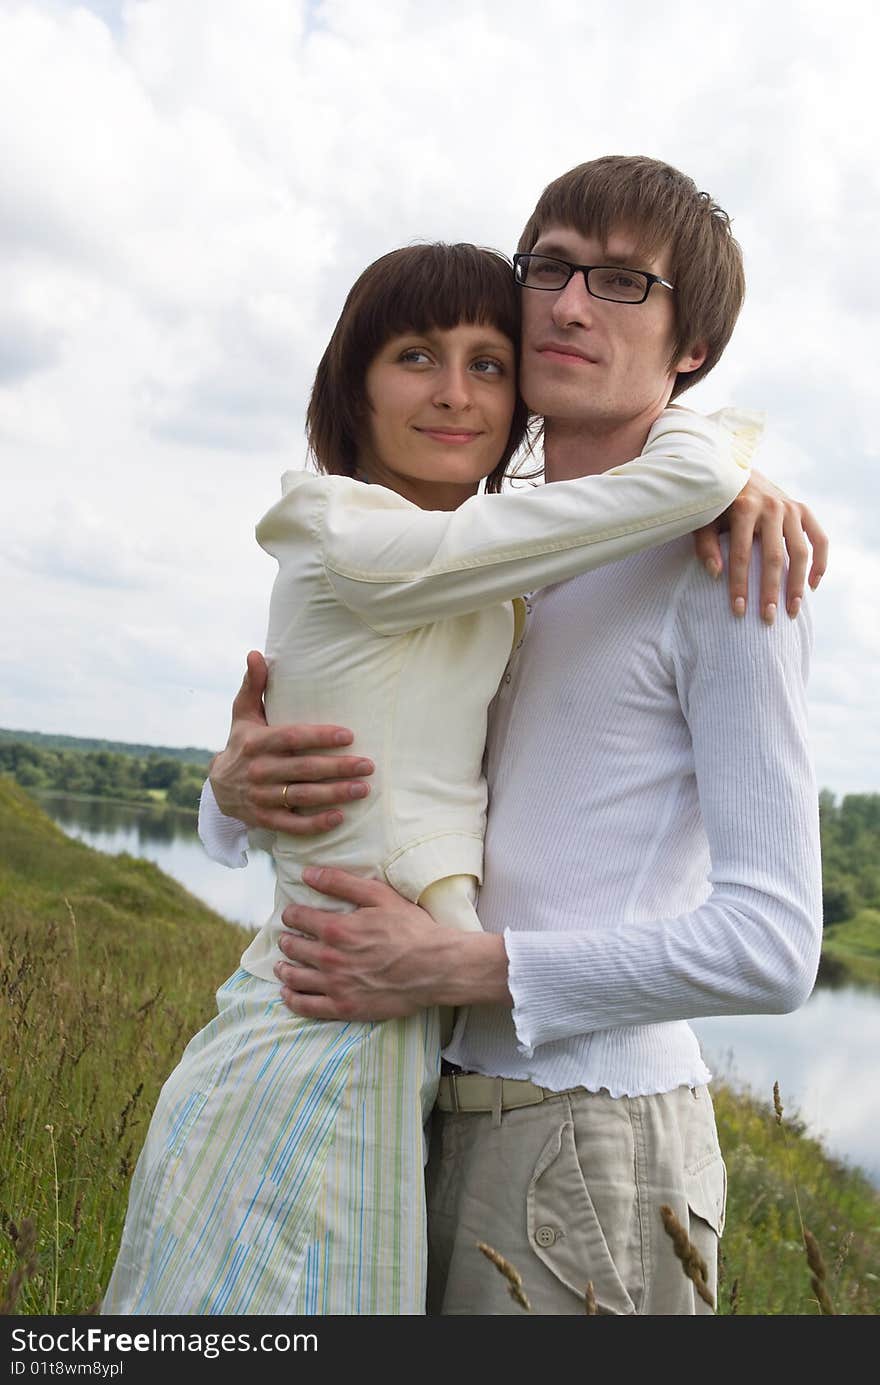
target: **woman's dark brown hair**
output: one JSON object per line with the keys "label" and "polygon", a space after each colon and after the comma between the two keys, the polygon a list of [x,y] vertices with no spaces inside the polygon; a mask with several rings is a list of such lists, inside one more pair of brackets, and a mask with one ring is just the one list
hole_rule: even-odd
{"label": "woman's dark brown hair", "polygon": [[[386,342],[397,335],[450,329],[462,323],[491,326],[512,339],[518,364],[520,340],[520,304],[510,262],[499,253],[469,244],[436,243],[402,248],[382,256],[363,272],[353,286],[317,370],[307,414],[306,429],[310,453],[320,472],[354,476],[369,409],[364,380],[369,366]],[[518,394],[510,434],[502,457],[486,481],[486,492],[499,492],[506,468],[525,437],[529,412]]]}

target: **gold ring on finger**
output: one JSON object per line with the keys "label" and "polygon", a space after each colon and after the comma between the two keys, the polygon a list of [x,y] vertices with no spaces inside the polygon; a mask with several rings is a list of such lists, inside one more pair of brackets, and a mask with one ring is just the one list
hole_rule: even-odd
{"label": "gold ring on finger", "polygon": [[291,786],[289,783],[285,783],[282,789],[282,802],[284,807],[290,811],[294,811],[293,805],[289,805],[287,796],[288,791]]}

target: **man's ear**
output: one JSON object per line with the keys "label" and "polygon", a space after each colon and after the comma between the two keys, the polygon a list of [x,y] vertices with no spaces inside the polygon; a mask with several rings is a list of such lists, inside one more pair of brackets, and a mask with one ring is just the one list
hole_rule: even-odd
{"label": "man's ear", "polygon": [[675,373],[690,373],[700,368],[704,363],[708,354],[708,344],[705,340],[694,344],[689,351],[682,355],[675,364],[673,368]]}

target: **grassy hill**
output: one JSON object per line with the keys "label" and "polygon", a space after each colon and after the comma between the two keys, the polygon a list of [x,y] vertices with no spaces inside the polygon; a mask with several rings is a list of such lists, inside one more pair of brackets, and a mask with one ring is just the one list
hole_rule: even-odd
{"label": "grassy hill", "polygon": [[[227,923],[148,862],[103,855],[67,838],[11,780],[0,777],[0,1050],[5,1056],[0,1079],[0,1312],[63,1314],[90,1312],[98,1302],[114,1261],[125,1211],[128,1183],[159,1088],[189,1038],[213,1013],[213,991],[234,968],[248,934]],[[880,1306],[880,1198],[863,1177],[836,1164],[792,1122],[777,1125],[770,1105],[716,1086],[715,1099],[722,1144],[731,1177],[720,1312],[758,1315],[817,1313],[804,1256],[794,1192],[796,1184],[803,1216],[826,1255],[832,1301],[840,1314],[875,1314]],[[28,1251],[29,1223],[35,1231],[36,1249]]]}
{"label": "grassy hill", "polygon": [[20,1312],[83,1313],[95,1306],[112,1267],[124,1217],[128,1183],[159,1088],[191,1035],[210,1018],[215,988],[233,971],[249,934],[230,925],[150,863],[124,856],[110,858],[66,837],[11,780],[0,778],[0,1050],[4,1055],[0,1078],[0,1284],[14,1265],[16,1240],[24,1219],[33,1219],[37,1230],[37,1272],[23,1290]]}

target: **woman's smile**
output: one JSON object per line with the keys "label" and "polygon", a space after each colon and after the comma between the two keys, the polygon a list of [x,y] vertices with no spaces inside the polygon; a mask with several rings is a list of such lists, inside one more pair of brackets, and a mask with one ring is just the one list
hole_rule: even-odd
{"label": "woman's smile", "polygon": [[478,430],[448,429],[429,426],[420,426],[416,425],[414,430],[443,444],[463,445],[471,442],[481,435]]}
{"label": "woman's smile", "polygon": [[432,509],[452,509],[475,492],[480,482],[494,470],[507,447],[516,397],[516,354],[514,344],[503,332],[486,324],[461,322],[455,326],[402,334],[387,341],[366,371],[366,394],[370,410],[358,461],[359,469],[369,480],[396,490],[406,498]]}

